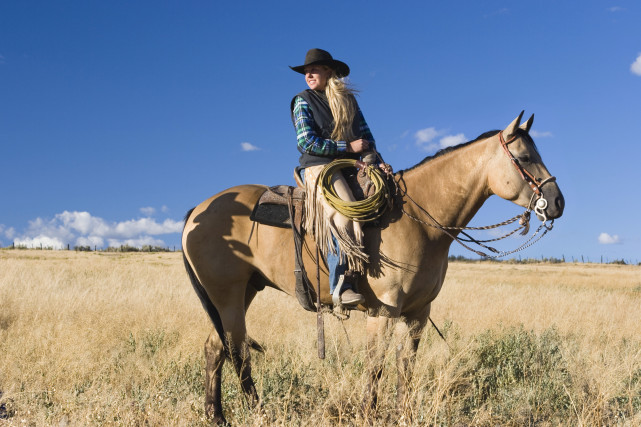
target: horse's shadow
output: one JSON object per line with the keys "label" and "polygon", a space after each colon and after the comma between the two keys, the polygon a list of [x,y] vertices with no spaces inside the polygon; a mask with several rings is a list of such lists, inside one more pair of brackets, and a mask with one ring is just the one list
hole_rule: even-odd
{"label": "horse's shadow", "polygon": [[251,211],[247,206],[237,201],[238,192],[229,192],[218,197],[211,202],[207,208],[193,219],[193,223],[211,229],[217,230],[216,236],[210,236],[212,240],[206,243],[210,246],[215,245],[225,246],[234,251],[239,252],[246,256],[252,256],[252,251],[248,245],[237,240],[226,240],[222,236],[232,236],[232,229],[235,221],[234,217],[239,218],[250,216]]}

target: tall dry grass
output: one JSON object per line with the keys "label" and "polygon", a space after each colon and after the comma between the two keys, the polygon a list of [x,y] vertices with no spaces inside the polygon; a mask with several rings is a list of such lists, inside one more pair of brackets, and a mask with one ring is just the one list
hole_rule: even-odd
{"label": "tall dry grass", "polygon": [[[386,371],[382,379],[378,414],[371,422],[376,425],[464,425],[641,425],[641,267],[620,265],[452,263],[443,290],[433,305],[432,317],[447,337],[444,343],[431,328],[425,331],[418,354],[409,409],[399,414],[395,408],[394,347],[387,350]],[[203,407],[203,344],[211,326],[187,279],[179,253],[121,254],[2,250],[0,254],[0,425],[207,425]],[[238,381],[227,364],[224,373],[223,403],[227,418],[235,425],[361,425],[360,405],[366,368],[364,315],[356,314],[344,324],[326,315],[327,359],[316,359],[316,315],[303,311],[292,298],[268,289],[260,293],[248,313],[249,335],[267,347],[266,354],[253,354],[253,374],[263,401],[262,411],[250,411],[244,404]]]}

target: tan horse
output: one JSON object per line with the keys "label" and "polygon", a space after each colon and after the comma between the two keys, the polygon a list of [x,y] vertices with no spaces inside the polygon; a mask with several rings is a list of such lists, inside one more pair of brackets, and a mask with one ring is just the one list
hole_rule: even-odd
{"label": "tan horse", "polygon": [[[377,397],[377,382],[380,377],[383,361],[380,343],[392,331],[399,333],[398,372],[398,388],[399,404],[404,406],[413,359],[430,312],[431,303],[438,295],[446,274],[452,236],[430,225],[423,208],[442,225],[465,227],[489,196],[494,194],[526,208],[543,195],[548,203],[539,203],[539,213],[552,220],[562,215],[564,204],[562,193],[545,167],[529,133],[533,117],[520,126],[522,113],[501,132],[489,132],[475,140],[438,154],[395,176],[405,195],[401,202],[404,213],[398,208],[389,214],[384,229],[366,229],[365,246],[371,257],[368,273],[357,285],[367,302],[357,309],[368,312],[367,327],[369,359],[369,379],[366,388],[366,408],[375,408]],[[187,214],[182,240],[186,267],[193,285],[215,327],[205,343],[206,365],[206,412],[216,422],[224,422],[221,400],[221,371],[226,356],[231,360],[239,376],[244,393],[249,403],[254,405],[260,402],[252,378],[245,318],[246,311],[257,292],[268,285],[291,295],[295,293],[294,262],[294,247],[291,230],[261,225],[255,228],[250,240],[253,224],[249,216],[265,186],[244,185],[227,189],[203,202]],[[321,292],[322,302],[330,304],[327,273],[323,269],[321,277],[324,288]],[[394,265],[381,265],[378,256],[380,252],[392,260]],[[315,265],[308,250],[306,266]],[[508,143],[506,151],[500,141]]]}

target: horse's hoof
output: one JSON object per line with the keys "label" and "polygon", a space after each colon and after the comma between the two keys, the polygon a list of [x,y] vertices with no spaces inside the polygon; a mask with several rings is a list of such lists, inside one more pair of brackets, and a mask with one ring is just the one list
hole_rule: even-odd
{"label": "horse's hoof", "polygon": [[228,426],[230,425],[225,418],[222,413],[222,411],[216,411],[213,405],[209,406],[208,404],[205,409],[205,414],[207,419],[211,421],[211,425],[218,426]]}
{"label": "horse's hoof", "polygon": [[211,418],[211,425],[216,426],[231,426],[224,417],[224,416],[220,415],[222,416],[215,416]]}
{"label": "horse's hoof", "polygon": [[360,404],[361,413],[365,419],[372,417],[376,414],[376,402],[371,400],[372,399],[367,399],[362,401],[361,406]]}

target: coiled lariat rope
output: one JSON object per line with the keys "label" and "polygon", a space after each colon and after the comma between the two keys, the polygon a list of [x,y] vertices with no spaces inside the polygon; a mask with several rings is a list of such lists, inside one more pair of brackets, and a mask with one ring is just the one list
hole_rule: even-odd
{"label": "coiled lariat rope", "polygon": [[347,201],[340,198],[336,192],[332,183],[332,176],[343,169],[357,166],[357,161],[353,159],[337,159],[326,165],[319,175],[317,181],[323,196],[331,207],[349,219],[358,222],[366,222],[376,220],[386,212],[385,208],[390,199],[389,189],[382,173],[378,168],[372,165],[365,166],[365,172],[373,183],[375,189],[374,194],[362,200],[356,201]]}

